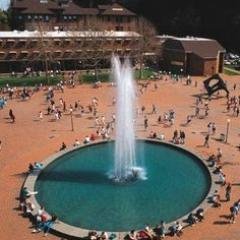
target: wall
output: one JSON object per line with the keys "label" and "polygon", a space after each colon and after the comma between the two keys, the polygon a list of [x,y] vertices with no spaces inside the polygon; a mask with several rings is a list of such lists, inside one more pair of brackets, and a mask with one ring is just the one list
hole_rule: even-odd
{"label": "wall", "polygon": [[170,71],[174,73],[180,73],[182,68],[184,71],[185,65],[185,54],[184,52],[180,50],[176,50],[163,48],[162,53],[163,62],[163,66],[164,70]]}
{"label": "wall", "polygon": [[[62,15],[61,19],[57,19],[57,17],[52,15],[48,15],[49,21],[36,19],[32,16],[31,19],[28,19],[28,15],[23,15],[21,20],[18,19],[17,13],[14,17],[14,29],[21,30],[26,30],[33,31],[41,28],[41,30],[46,31],[50,31],[54,30],[54,27],[59,27],[59,29],[64,31],[71,30],[79,30],[77,31],[93,29],[104,30],[111,30],[116,31],[117,29],[123,31],[137,31],[137,16],[122,16],[121,21],[115,16],[101,16],[87,15],[77,16],[76,19],[66,20]],[[46,16],[42,15],[42,17],[44,20]]]}
{"label": "wall", "polygon": [[217,58],[213,58],[215,59],[205,59],[204,62],[204,67],[203,74],[207,76],[208,75],[210,76],[216,73],[218,73],[217,62]]}
{"label": "wall", "polygon": [[199,76],[204,75],[204,64],[203,59],[196,55],[192,53],[188,53],[187,56],[187,60],[186,73],[195,76]]}

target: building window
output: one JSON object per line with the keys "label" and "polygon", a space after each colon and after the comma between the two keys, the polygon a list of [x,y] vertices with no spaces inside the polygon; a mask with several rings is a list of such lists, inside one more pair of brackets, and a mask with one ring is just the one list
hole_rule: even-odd
{"label": "building window", "polygon": [[22,14],[21,16],[20,14],[18,17],[19,20],[22,20],[23,18]]}
{"label": "building window", "polygon": [[123,26],[116,26],[115,29],[117,31],[123,31]]}
{"label": "building window", "polygon": [[49,22],[47,21],[49,21],[49,16],[47,14],[45,17],[45,21]]}
{"label": "building window", "polygon": [[31,20],[32,19],[31,15],[28,15],[28,20]]}
{"label": "building window", "polygon": [[37,14],[36,16],[35,14],[34,19],[37,20],[38,18]]}
{"label": "building window", "polygon": [[67,16],[64,16],[64,20],[67,20]]}
{"label": "building window", "polygon": [[116,22],[121,23],[123,22],[123,17],[121,16],[116,16]]}

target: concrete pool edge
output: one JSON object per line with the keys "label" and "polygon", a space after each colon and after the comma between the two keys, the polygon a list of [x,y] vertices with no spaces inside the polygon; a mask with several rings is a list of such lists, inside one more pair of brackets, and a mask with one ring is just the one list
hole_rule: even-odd
{"label": "concrete pool edge", "polygon": [[[212,172],[213,169],[209,167],[200,155],[184,147],[175,144],[160,140],[145,138],[139,138],[139,140],[155,144],[162,144],[170,146],[176,148],[192,155],[198,159],[206,169],[209,175],[210,179],[210,187],[208,192],[206,196],[198,206],[190,212],[196,212],[197,209],[202,208],[206,211],[210,206],[208,199],[211,196],[215,193],[215,191],[219,189],[219,185],[215,184],[218,180],[218,175],[214,175]],[[90,229],[84,229],[70,225],[60,221],[56,221],[58,222],[53,226],[52,230],[63,235],[76,238],[82,238],[87,236]],[[114,140],[109,140],[102,141],[102,140],[86,144],[75,147],[70,147],[65,150],[56,153],[47,158],[42,162],[45,168],[54,161],[60,157],[66,154],[77,150],[83,148],[99,144],[108,143]],[[35,185],[39,175],[40,175],[41,171],[37,171],[28,175],[24,183],[23,187],[27,187],[30,191],[34,191]],[[30,197],[31,202],[36,206],[35,211],[32,212],[32,215],[35,215],[40,206],[36,199],[34,195]],[[186,220],[189,213],[174,221],[180,221],[185,228],[188,224],[182,220]],[[127,232],[114,232],[117,234],[118,238],[122,238]],[[165,225],[167,228],[174,224],[171,222]]]}

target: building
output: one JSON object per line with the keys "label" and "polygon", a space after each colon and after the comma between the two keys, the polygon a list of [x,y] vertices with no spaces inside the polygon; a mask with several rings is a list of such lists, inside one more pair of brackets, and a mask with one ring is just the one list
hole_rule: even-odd
{"label": "building", "polygon": [[46,32],[34,31],[12,31],[8,32],[0,32],[0,72],[23,72],[27,67],[31,67],[35,71],[41,70],[42,71],[46,69],[46,64],[48,65],[48,69],[54,69],[57,65],[63,70],[68,70],[101,67],[109,67],[110,59],[112,54],[116,53],[121,56],[129,55],[133,59],[137,58],[140,35],[134,32],[114,31],[50,31]]}
{"label": "building", "polygon": [[90,4],[84,7],[76,3],[82,1],[64,0],[11,0],[12,24],[13,31],[0,32],[0,72],[23,72],[28,66],[35,70],[42,70],[46,69],[46,64],[49,69],[55,68],[56,64],[64,70],[90,68],[94,66],[103,67],[109,66],[109,62],[112,54],[116,53],[121,56],[128,55],[134,59],[138,52],[140,35],[136,32],[138,25],[138,16],[118,3],[114,1],[110,4],[104,5],[94,5]]}
{"label": "building", "polygon": [[[75,0],[11,0],[12,24],[13,32],[0,32],[0,72],[23,71],[26,67],[30,67],[34,70],[42,70],[47,68],[53,68],[59,64],[63,70],[91,68],[98,63],[98,67],[105,67],[109,66],[110,58],[113,53],[118,53],[121,57],[127,55],[140,65],[144,62],[156,66],[158,61],[156,59],[160,58],[160,65],[162,69],[177,73],[183,73],[193,75],[210,75],[223,71],[223,61],[225,50],[217,41],[209,39],[189,37],[183,38],[179,38],[171,36],[157,36],[152,25],[140,18],[134,13],[113,0],[111,4],[103,5],[93,5],[91,0]],[[84,1],[84,5],[78,4]]]}
{"label": "building", "polygon": [[45,31],[52,31],[56,30],[67,31],[81,31],[85,30],[106,31],[136,31],[138,23],[138,19],[137,15],[116,2],[106,5],[98,5],[95,7],[83,7],[71,0],[12,0],[11,4],[12,16],[12,25],[13,30],[25,30],[32,31],[36,30]]}
{"label": "building", "polygon": [[225,49],[215,40],[203,38],[199,38],[191,37],[181,38],[170,36],[158,36],[159,42],[161,42],[161,64],[163,68],[169,71],[177,73],[183,73],[193,75],[211,75],[223,72],[224,59]]}

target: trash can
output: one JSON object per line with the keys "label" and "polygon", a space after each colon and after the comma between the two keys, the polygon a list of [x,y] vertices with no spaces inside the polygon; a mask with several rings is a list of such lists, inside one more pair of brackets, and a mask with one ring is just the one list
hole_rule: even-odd
{"label": "trash can", "polygon": [[226,134],[221,133],[220,136],[220,141],[224,142],[226,138],[225,135]]}

